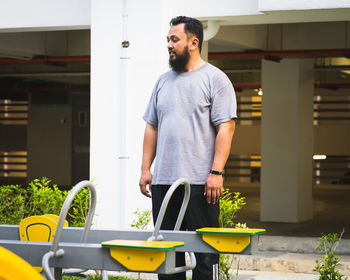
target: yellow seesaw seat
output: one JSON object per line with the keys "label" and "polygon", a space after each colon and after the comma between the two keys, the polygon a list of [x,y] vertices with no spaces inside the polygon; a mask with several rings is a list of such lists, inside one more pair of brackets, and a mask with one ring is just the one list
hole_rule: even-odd
{"label": "yellow seesaw seat", "polygon": [[170,250],[174,250],[176,247],[180,247],[184,246],[184,242],[164,241],[153,241],[131,240],[113,240],[100,243],[102,247],[106,247],[110,248],[110,253],[112,257],[125,267],[130,270],[135,271],[155,271],[165,260],[166,255],[165,252]]}
{"label": "yellow seesaw seat", "polygon": [[[56,229],[57,228],[58,216],[50,214],[39,216],[32,216],[24,219],[20,222],[19,227],[20,241],[31,241],[48,242],[52,242],[53,240]],[[63,226],[67,227],[69,222],[65,221]]]}
{"label": "yellow seesaw seat", "polygon": [[[54,236],[56,230],[59,217],[56,215],[48,214],[38,216],[31,216],[24,219],[20,222],[19,227],[19,233],[21,241],[27,241],[48,242],[53,242]],[[39,272],[42,272],[42,267],[38,266],[33,268]],[[64,227],[68,227],[68,223],[66,220],[64,223]]]}
{"label": "yellow seesaw seat", "polygon": [[22,279],[30,280],[44,280],[44,278],[29,264],[24,260],[15,254],[8,250],[0,246],[0,280],[24,280]]}
{"label": "yellow seesaw seat", "polygon": [[267,231],[264,229],[253,229],[245,228],[247,229],[237,228],[201,228],[196,230],[197,233],[202,234],[202,240],[220,252],[237,253],[242,252],[250,243],[251,235],[261,234]]}

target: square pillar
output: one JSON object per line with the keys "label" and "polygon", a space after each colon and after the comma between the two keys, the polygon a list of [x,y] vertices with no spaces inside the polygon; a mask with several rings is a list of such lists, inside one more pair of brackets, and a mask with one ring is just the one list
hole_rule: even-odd
{"label": "square pillar", "polygon": [[[151,209],[151,200],[142,195],[139,189],[139,182],[142,154],[142,148],[144,129],[146,124],[142,118],[154,86],[159,76],[168,69],[166,36],[169,28],[169,19],[164,16],[162,0],[140,1],[110,0],[106,1],[92,0],[91,5],[91,114],[90,175],[96,186],[97,192],[97,201],[96,214],[94,218],[94,226],[100,228],[129,229],[134,217],[133,213],[138,209],[142,210]],[[128,40],[129,44],[121,43]]]}
{"label": "square pillar", "polygon": [[286,222],[300,222],[313,219],[313,201],[312,196],[313,174],[313,100],[314,84],[313,59],[297,59],[283,59],[278,63],[266,60],[262,60],[262,86],[263,90],[262,107],[262,145],[261,150],[262,157],[261,180],[261,206],[260,217],[261,221]]}

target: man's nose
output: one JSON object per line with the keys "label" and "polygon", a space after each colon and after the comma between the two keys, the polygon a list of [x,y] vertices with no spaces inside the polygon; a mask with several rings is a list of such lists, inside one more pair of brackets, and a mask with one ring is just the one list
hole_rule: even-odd
{"label": "man's nose", "polygon": [[170,40],[167,45],[168,50],[169,50],[173,49],[173,44]]}

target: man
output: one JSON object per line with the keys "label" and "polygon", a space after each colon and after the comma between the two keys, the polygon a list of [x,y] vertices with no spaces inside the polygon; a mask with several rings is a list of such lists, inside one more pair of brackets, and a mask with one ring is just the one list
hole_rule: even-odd
{"label": "man", "polygon": [[[180,16],[171,20],[169,33],[167,37],[169,57],[169,64],[172,69],[161,76],[156,84],[144,116],[146,127],[144,136],[142,165],[139,185],[142,193],[148,197],[152,197],[152,209],[154,221],[156,221],[162,201],[171,184],[181,178],[185,178],[191,183],[191,196],[181,230],[195,230],[202,227],[218,227],[219,199],[222,194],[223,184],[222,172],[228,157],[235,127],[236,111],[236,102],[234,90],[231,82],[223,72],[201,59],[200,54],[203,38],[203,27],[200,21],[188,17]],[[218,254],[196,254],[197,265],[193,272],[192,280],[217,279],[218,263]],[[178,188],[170,201],[162,224],[161,229],[173,229],[182,203],[184,189]],[[173,275],[158,275],[159,279],[186,279],[185,272]],[[184,256],[177,253],[177,266],[184,266]],[[150,169],[155,157],[156,158],[153,177]]]}

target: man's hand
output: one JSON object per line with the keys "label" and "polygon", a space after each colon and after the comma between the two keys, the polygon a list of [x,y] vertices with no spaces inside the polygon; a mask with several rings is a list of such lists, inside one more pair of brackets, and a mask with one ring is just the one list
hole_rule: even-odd
{"label": "man's hand", "polygon": [[[145,129],[143,147],[143,154],[141,168],[141,175],[139,183],[140,189],[143,195],[148,196],[146,197],[151,197],[151,192],[152,174],[150,170],[152,163],[155,157],[158,131],[158,127],[147,124]],[[148,184],[148,190],[146,189]]]}
{"label": "man's hand", "polygon": [[[141,193],[146,196],[149,197],[151,197],[151,189],[152,177],[152,173],[149,171],[145,171],[143,172],[142,172],[139,183]],[[147,184],[148,186],[148,191],[147,188]]]}
{"label": "man's hand", "polygon": [[221,175],[209,174],[208,178],[207,178],[205,187],[205,191],[204,195],[208,196],[207,197],[207,201],[210,205],[210,203],[214,204],[218,202],[222,194],[223,188],[223,178]]}

